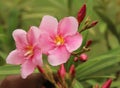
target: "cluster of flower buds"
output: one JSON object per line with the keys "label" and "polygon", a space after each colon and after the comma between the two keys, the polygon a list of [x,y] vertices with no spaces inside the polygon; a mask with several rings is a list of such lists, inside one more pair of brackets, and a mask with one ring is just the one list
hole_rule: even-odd
{"label": "cluster of flower buds", "polygon": [[[61,66],[60,64],[60,67],[58,71],[58,75],[63,79],[64,79],[67,73],[65,67],[63,63]],[[73,63],[70,67],[69,71],[69,75],[73,78],[75,77],[75,67]]]}
{"label": "cluster of flower buds", "polygon": [[[79,11],[77,17],[77,19],[79,23],[79,26],[85,17],[86,15],[86,4],[84,4]],[[85,24],[81,30],[80,33],[86,30],[87,29],[89,29],[95,26],[98,22],[99,21],[92,21],[92,23],[89,17],[88,17],[85,22]]]}
{"label": "cluster of flower buds", "polygon": [[76,62],[80,60],[82,62],[83,62],[87,61],[88,57],[88,55],[84,53],[82,53],[82,55],[81,53],[79,57],[75,57],[74,60]]}
{"label": "cluster of flower buds", "polygon": [[[74,58],[75,63],[76,62],[79,60],[82,62],[84,62],[88,60],[88,56],[85,52],[91,51],[90,50],[90,48],[89,48],[92,43],[92,40],[88,40],[87,42],[80,53],[80,55]],[[78,54],[79,54],[79,53],[78,52]]]}
{"label": "cluster of flower buds", "polygon": [[[88,40],[90,41],[87,41],[86,45],[83,47],[82,51],[81,51],[76,54],[73,53],[73,55],[75,55],[74,61],[76,62],[80,60],[80,61],[85,62],[88,58],[87,54],[85,52],[89,51],[90,50],[89,46],[92,44],[92,40]],[[79,27],[81,23],[84,19],[86,15],[86,4],[84,4],[79,11],[77,17],[78,23],[79,21]],[[88,17],[85,22],[85,24],[81,30],[80,29],[80,33],[87,29],[88,29],[95,26],[98,22],[99,21],[92,21],[91,23],[91,21]]]}
{"label": "cluster of flower buds", "polygon": [[[57,85],[61,88],[63,88],[63,86],[66,88],[66,84],[69,80],[69,83],[67,84],[71,83],[72,83],[72,81],[75,77],[75,72],[76,74],[75,69],[75,68],[74,64],[71,65],[69,71],[70,72],[66,72],[66,70],[64,64],[62,64],[59,69],[58,72],[58,77],[59,75]],[[67,85],[67,86],[68,86],[68,85]]]}

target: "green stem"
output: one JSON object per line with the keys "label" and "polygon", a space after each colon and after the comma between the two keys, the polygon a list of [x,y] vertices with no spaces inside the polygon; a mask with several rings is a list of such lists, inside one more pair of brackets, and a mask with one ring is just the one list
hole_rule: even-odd
{"label": "green stem", "polygon": [[70,16],[71,15],[72,7],[72,0],[68,0],[68,15]]}

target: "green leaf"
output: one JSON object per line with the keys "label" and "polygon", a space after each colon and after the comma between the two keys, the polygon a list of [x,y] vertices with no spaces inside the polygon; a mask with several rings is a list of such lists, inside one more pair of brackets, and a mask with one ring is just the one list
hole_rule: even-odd
{"label": "green leaf", "polygon": [[5,64],[5,60],[4,59],[0,57],[0,66],[1,66]]}
{"label": "green leaf", "polygon": [[120,88],[120,80],[116,81],[113,81],[111,87],[112,88]]}
{"label": "green leaf", "polygon": [[5,59],[4,59],[6,55],[2,52],[0,50],[0,66],[4,65],[5,63]]}
{"label": "green leaf", "polygon": [[54,5],[64,10],[65,9],[63,5],[64,4],[60,2],[64,0],[58,1],[60,0],[47,0],[50,2]]}
{"label": "green leaf", "polygon": [[20,72],[20,66],[10,65],[4,65],[6,66],[1,66],[0,69],[0,75],[6,75],[15,74],[19,74]]}
{"label": "green leaf", "polygon": [[75,80],[73,87],[74,88],[85,88],[83,86],[79,81]]}
{"label": "green leaf", "polygon": [[79,80],[83,80],[90,76],[96,75],[96,74],[105,68],[116,65],[116,63],[120,62],[119,56],[120,58],[119,52],[120,54],[120,48],[117,49],[113,50],[112,50],[106,53],[107,54],[100,55],[95,57],[80,65],[76,68],[76,78]]}

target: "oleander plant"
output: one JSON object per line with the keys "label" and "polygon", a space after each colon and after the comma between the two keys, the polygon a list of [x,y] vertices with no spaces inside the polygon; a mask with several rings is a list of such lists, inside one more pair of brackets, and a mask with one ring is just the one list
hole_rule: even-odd
{"label": "oleander plant", "polygon": [[[1,6],[1,11],[8,10],[4,15],[0,11],[0,30],[0,40],[1,44],[0,49],[0,77],[1,79],[0,88],[120,88],[120,56],[119,37],[120,39],[119,32],[115,28],[114,24],[105,26],[111,23],[111,21],[107,19],[107,15],[105,19],[105,17],[101,11],[99,14],[99,9],[103,9],[98,4],[94,5],[92,1],[88,0],[84,1],[85,0],[60,0],[62,1],[56,0],[45,0],[47,1],[39,0],[41,1],[33,0],[30,2],[27,0],[23,1],[19,0],[13,0],[15,4],[11,3],[9,0]],[[110,28],[111,35],[116,37],[108,40],[109,30],[104,28]],[[115,44],[108,41],[115,41],[116,47],[111,48],[112,46],[109,44]],[[103,0],[103,2],[110,2],[106,0]],[[39,26],[30,26],[37,24]],[[42,3],[40,7],[38,3]],[[7,16],[8,20],[4,17]],[[3,4],[3,0],[0,1]],[[99,3],[99,0],[95,2]],[[33,2],[36,3],[34,6]],[[35,8],[30,8],[33,6]],[[24,30],[27,28],[29,30]],[[37,9],[39,13],[37,13]]]}

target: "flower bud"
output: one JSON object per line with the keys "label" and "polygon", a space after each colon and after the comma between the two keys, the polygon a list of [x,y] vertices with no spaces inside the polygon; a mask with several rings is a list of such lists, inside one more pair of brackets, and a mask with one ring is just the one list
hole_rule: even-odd
{"label": "flower bud", "polygon": [[92,40],[88,40],[85,46],[87,48],[92,44]]}
{"label": "flower bud", "polygon": [[111,82],[112,84],[112,79],[108,79],[102,86],[102,88],[110,88]]}
{"label": "flower bud", "polygon": [[91,27],[94,27],[98,22],[99,21],[94,21],[91,23]]}
{"label": "flower bud", "polygon": [[79,23],[80,24],[83,20],[86,14],[86,4],[84,4],[79,11],[77,17],[77,19]]}
{"label": "flower bud", "polygon": [[99,21],[94,21],[89,25],[88,25],[87,29],[94,27],[98,22]]}
{"label": "flower bud", "polygon": [[69,72],[69,74],[73,77],[75,77],[75,66],[73,65],[71,65]]}
{"label": "flower bud", "polygon": [[83,53],[80,55],[80,61],[85,62],[88,58],[87,54]]}
{"label": "flower bud", "polygon": [[64,78],[66,74],[66,71],[63,63],[60,67],[60,69],[58,71],[58,75],[62,78]]}
{"label": "flower bud", "polygon": [[77,62],[78,61],[78,57],[75,57],[74,60],[74,62]]}

